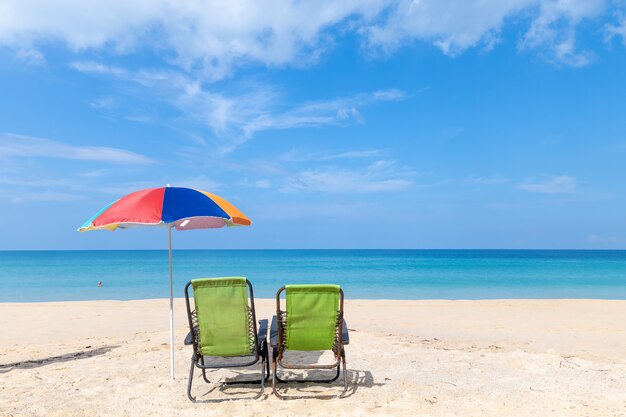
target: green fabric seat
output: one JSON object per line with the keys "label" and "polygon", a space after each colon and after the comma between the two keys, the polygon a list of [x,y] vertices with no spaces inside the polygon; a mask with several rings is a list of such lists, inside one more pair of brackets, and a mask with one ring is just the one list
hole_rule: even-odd
{"label": "green fabric seat", "polygon": [[[272,320],[270,334],[273,361],[272,386],[273,392],[279,399],[313,398],[335,398],[344,396],[348,388],[344,342],[348,340],[347,326],[343,317],[344,294],[339,285],[285,285],[276,292],[276,315]],[[276,388],[278,383],[303,382],[327,384],[339,379],[341,367],[343,370],[343,389],[342,393],[305,395],[287,395]],[[288,350],[295,351],[333,351],[335,360],[331,363],[302,363],[298,360],[294,361],[284,355]],[[279,366],[296,372],[296,376],[280,377],[278,370]],[[327,374],[325,370],[335,370],[334,376]],[[319,375],[310,375],[311,370],[319,371]],[[280,301],[284,291],[285,302]],[[305,369],[308,374],[301,374]],[[284,311],[280,305],[285,305]]]}
{"label": "green fabric seat", "polygon": [[248,289],[245,277],[222,277],[220,278],[209,278],[195,279],[191,281],[192,285],[198,325],[198,337],[199,349],[202,355],[213,356],[241,356],[253,353],[254,335],[250,333],[248,310]]}
{"label": "green fabric seat", "polygon": [[291,350],[310,351],[331,350],[335,344],[336,336],[339,305],[339,295],[340,287],[336,285],[321,285],[289,285],[285,286],[286,296],[286,318],[285,335],[286,347]]}

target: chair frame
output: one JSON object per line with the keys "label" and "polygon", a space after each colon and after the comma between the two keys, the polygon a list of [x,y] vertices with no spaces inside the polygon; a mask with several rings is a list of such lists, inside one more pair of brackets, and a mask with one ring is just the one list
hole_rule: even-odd
{"label": "chair frame", "polygon": [[[326,365],[303,365],[283,363],[283,354],[285,350],[284,337],[284,325],[283,318],[286,312],[281,310],[280,295],[287,287],[283,286],[276,292],[276,315],[272,322],[272,329],[276,324],[277,330],[277,339],[276,343],[272,343],[272,364],[273,368],[272,377],[272,389],[274,394],[282,400],[293,399],[320,398],[320,399],[341,398],[347,391],[348,387],[346,365],[346,357],[344,347],[344,338],[348,344],[348,331],[347,326],[343,317],[344,309],[344,294],[342,289],[339,290],[340,295],[336,334],[336,349],[333,350],[336,359],[334,363]],[[285,383],[331,383],[338,379],[341,367],[343,367],[343,390],[340,394],[334,395],[289,396],[280,394],[276,388],[276,382]],[[282,379],[278,376],[277,369],[278,364],[285,369],[307,370],[336,369],[336,373],[333,378],[323,379],[313,379],[309,378],[295,379]]]}
{"label": "chair frame", "polygon": [[[187,396],[192,402],[196,402],[196,398],[191,395],[191,390],[193,381],[194,367],[201,369],[203,378],[206,383],[211,383],[206,375],[206,369],[237,368],[244,368],[257,364],[261,359],[261,377],[259,380],[245,381],[227,381],[222,384],[228,385],[249,384],[261,384],[260,390],[253,399],[259,399],[264,392],[265,384],[268,380],[270,375],[269,362],[269,352],[267,340],[267,333],[268,319],[259,320],[257,330],[253,289],[250,281],[246,279],[246,283],[249,291],[248,300],[248,306],[251,323],[249,325],[253,328],[255,341],[253,354],[240,356],[252,358],[248,362],[231,364],[229,363],[207,364],[205,361],[205,355],[201,354],[198,344],[198,329],[194,322],[195,318],[195,304],[193,311],[191,308],[189,294],[189,287],[193,284],[190,280],[186,285],[184,291],[188,320],[190,331],[185,339],[184,344],[193,346],[193,352],[189,374],[189,378],[187,390]],[[218,358],[221,356],[209,356]]]}

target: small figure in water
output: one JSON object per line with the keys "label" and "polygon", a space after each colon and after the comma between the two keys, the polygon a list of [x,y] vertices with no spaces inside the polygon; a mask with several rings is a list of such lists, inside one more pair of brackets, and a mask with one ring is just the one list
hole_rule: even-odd
{"label": "small figure in water", "polygon": [[98,281],[97,286],[99,287],[103,287],[103,285],[101,281]]}

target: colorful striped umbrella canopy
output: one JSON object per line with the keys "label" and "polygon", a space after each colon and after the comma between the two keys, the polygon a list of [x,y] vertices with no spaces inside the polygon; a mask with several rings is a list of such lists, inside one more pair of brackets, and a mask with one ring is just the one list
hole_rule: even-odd
{"label": "colorful striped umbrella canopy", "polygon": [[217,228],[227,226],[247,226],[252,223],[241,211],[224,199],[216,195],[200,190],[170,186],[142,190],[131,193],[108,205],[97,213],[80,227],[79,231],[87,231],[100,229],[115,230],[119,228],[127,228],[135,226],[157,226],[174,227],[178,230],[186,230],[204,228]]}
{"label": "colorful striped umbrella canopy", "polygon": [[174,378],[173,300],[172,263],[172,244],[171,229],[184,230],[227,227],[234,226],[248,226],[252,223],[241,211],[224,199],[216,195],[201,190],[179,187],[168,187],[146,189],[131,193],[106,206],[83,224],[77,231],[106,230],[115,230],[141,226],[162,227],[167,228],[169,241],[170,304],[170,377]]}

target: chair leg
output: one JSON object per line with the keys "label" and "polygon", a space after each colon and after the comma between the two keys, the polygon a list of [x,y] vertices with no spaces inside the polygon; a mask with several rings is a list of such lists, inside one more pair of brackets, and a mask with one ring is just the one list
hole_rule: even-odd
{"label": "chair leg", "polygon": [[206,374],[206,370],[204,369],[202,369],[202,374],[203,378],[206,383],[210,383],[210,381],[207,377]]}
{"label": "chair leg", "polygon": [[[206,371],[203,367],[202,369],[202,374],[203,378],[206,383],[210,383],[210,381],[207,377],[206,375]],[[201,357],[201,362],[203,366],[205,364],[204,359],[204,357]]]}
{"label": "chair leg", "polygon": [[265,351],[264,349],[265,355],[266,369],[265,382],[267,382],[270,376],[270,368],[269,353],[269,349],[266,341],[265,344]]}
{"label": "chair leg", "polygon": [[187,395],[190,400],[195,403],[196,401],[195,397],[191,396],[191,391],[193,379],[195,364],[195,358],[192,358],[191,363],[189,374],[189,377],[187,391]]}
{"label": "chair leg", "polygon": [[341,357],[342,357],[343,375],[344,388],[343,391],[338,397],[342,397],[347,392],[348,388],[347,374],[346,361],[345,352],[342,348]]}
{"label": "chair leg", "polygon": [[[269,359],[269,350],[266,342],[264,342],[260,350],[261,364],[261,375],[260,380],[246,381],[238,381],[224,382],[225,385],[252,384],[256,384],[260,383],[261,387],[259,393],[253,398],[257,399],[261,397],[265,390],[265,384],[269,379],[270,374]],[[205,361],[203,356],[198,357],[194,354],[191,360],[191,364],[189,374],[189,378],[187,390],[187,395],[190,400],[195,403],[197,399],[191,395],[192,383],[193,383],[194,369],[196,365],[201,369],[203,378],[205,382],[210,383],[206,375],[206,370],[200,366],[205,366]]]}
{"label": "chair leg", "polygon": [[273,361],[272,384],[272,390],[275,395],[281,400],[285,400],[285,396],[284,398],[276,389],[276,384],[277,364],[277,359],[274,351],[272,363]]}
{"label": "chair leg", "polygon": [[266,359],[267,359],[265,354],[262,355],[261,368],[261,374],[260,383],[261,387],[259,392],[255,398],[256,399],[260,398],[263,394],[265,390],[265,385],[266,377],[265,373],[266,365]]}

